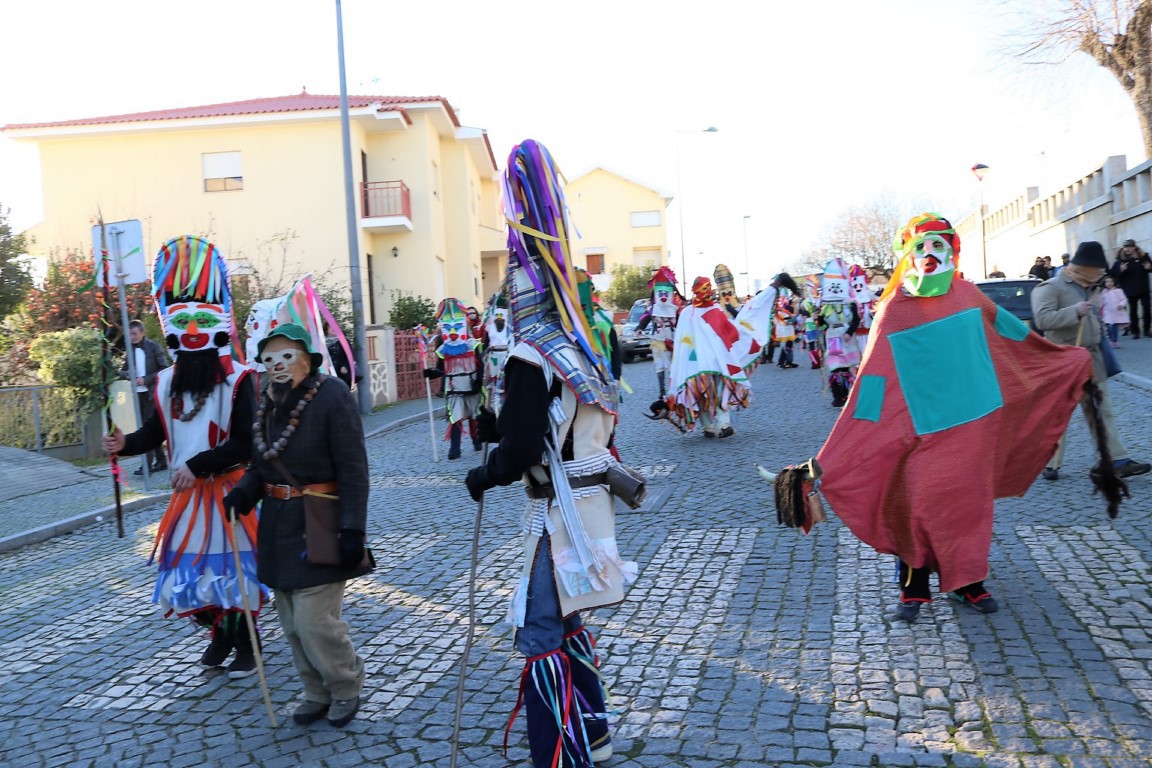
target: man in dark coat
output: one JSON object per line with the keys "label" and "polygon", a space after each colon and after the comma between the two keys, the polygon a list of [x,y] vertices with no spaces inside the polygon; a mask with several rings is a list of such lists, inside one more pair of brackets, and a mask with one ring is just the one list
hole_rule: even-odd
{"label": "man in dark coat", "polygon": [[[227,507],[245,515],[262,499],[257,558],[259,579],[274,590],[275,606],[304,688],[305,701],[294,710],[293,719],[302,726],[326,717],[333,726],[342,727],[356,715],[364,679],[364,664],[348,638],[349,625],[340,618],[346,581],[373,570],[364,546],[369,482],[362,424],[354,398],[341,380],[318,373],[323,357],[313,350],[309,334],[297,324],[282,324],[258,343],[258,359],[267,369],[269,382],[254,419],[253,464],[225,501]],[[302,494],[338,499],[339,565],[314,564],[305,539],[305,506]]]}
{"label": "man in dark coat", "polygon": [[[129,323],[129,335],[132,350],[135,355],[135,366],[136,378],[134,386],[139,405],[141,424],[148,421],[155,411],[155,404],[152,394],[156,384],[157,374],[171,364],[168,356],[162,345],[146,337],[144,323],[139,320],[134,320]],[[167,470],[167,462],[163,449],[159,447],[148,452],[149,469],[153,472]],[[121,378],[129,378],[129,365],[127,356],[121,370]],[[133,474],[143,475],[143,466]]]}
{"label": "man in dark coat", "polygon": [[1134,240],[1129,239],[1125,241],[1117,254],[1117,258],[1108,270],[1128,299],[1129,311],[1129,328],[1131,336],[1136,339],[1140,338],[1142,328],[1144,336],[1152,336],[1152,296],[1150,292],[1149,277],[1152,272],[1152,258],[1135,244]]}

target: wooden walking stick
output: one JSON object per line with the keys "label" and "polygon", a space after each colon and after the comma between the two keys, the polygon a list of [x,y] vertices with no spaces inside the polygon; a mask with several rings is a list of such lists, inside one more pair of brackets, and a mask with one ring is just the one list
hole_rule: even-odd
{"label": "wooden walking stick", "polygon": [[[431,388],[429,379],[424,378],[426,393],[431,440],[434,463],[438,463],[438,450],[433,408]],[[414,329],[417,334],[422,372],[427,367],[426,359],[427,351],[427,341],[425,337],[423,326],[418,326]]]}
{"label": "wooden walking stick", "polygon": [[226,514],[230,522],[230,530],[231,546],[234,564],[237,572],[237,584],[240,592],[245,621],[250,640],[254,653],[258,675],[267,712],[273,728],[278,726],[271,700],[263,663],[262,652],[257,636],[255,624],[250,606],[238,548],[238,520],[233,510],[227,510]]}
{"label": "wooden walking stick", "polygon": [[[111,395],[108,379],[108,371],[111,370],[108,333],[112,330],[112,323],[109,317],[111,310],[107,297],[110,288],[109,275],[109,263],[104,222],[98,209],[98,224],[100,228],[100,254],[103,283],[101,303],[103,307],[102,318],[105,327],[102,336],[101,364],[104,369],[101,373],[101,396],[104,403],[106,429],[108,435],[114,434],[116,427],[112,419],[110,399]],[[112,452],[109,456],[113,481],[116,519],[118,538],[125,537],[121,492],[121,476],[122,470],[119,464],[118,454]],[[131,354],[127,338],[127,327],[121,330],[124,335],[126,354]],[[126,301],[122,295],[119,300]]]}
{"label": "wooden walking stick", "polygon": [[[476,616],[475,595],[478,566],[478,554],[480,533],[484,504],[483,494],[478,503],[475,517],[471,550],[468,601],[468,626],[461,658],[457,689],[452,749],[449,768],[456,768],[458,756],[465,683],[470,652],[474,641]],[[489,446],[485,442],[482,464],[486,466]]]}

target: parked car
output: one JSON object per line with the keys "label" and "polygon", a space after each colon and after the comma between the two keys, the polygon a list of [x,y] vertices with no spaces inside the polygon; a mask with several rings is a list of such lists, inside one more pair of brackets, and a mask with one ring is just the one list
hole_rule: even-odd
{"label": "parked car", "polygon": [[617,333],[621,348],[621,355],[623,363],[631,363],[638,357],[651,357],[651,334],[637,332],[636,327],[640,320],[646,312],[650,303],[649,299],[642,299],[636,301],[631,308],[624,323],[618,327]]}
{"label": "parked car", "polygon": [[1041,281],[1035,278],[995,278],[981,279],[974,281],[977,287],[983,292],[995,303],[1026,323],[1029,327],[1034,329],[1031,296],[1032,291]]}

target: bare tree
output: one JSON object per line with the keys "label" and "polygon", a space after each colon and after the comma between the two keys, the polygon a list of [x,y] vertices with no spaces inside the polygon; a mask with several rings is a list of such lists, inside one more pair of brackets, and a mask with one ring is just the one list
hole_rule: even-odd
{"label": "bare tree", "polygon": [[1044,64],[1046,55],[1054,54],[1062,60],[1079,51],[1089,55],[1102,67],[1111,73],[1129,96],[1136,110],[1146,153],[1152,158],[1152,3],[1144,0],[1062,0],[1049,4],[1040,4],[1046,9],[1028,22],[1028,43],[1020,55],[1027,61]]}
{"label": "bare tree", "polygon": [[899,207],[888,197],[878,197],[864,204],[848,209],[840,214],[819,240],[803,252],[791,269],[799,275],[822,271],[828,259],[838,255],[846,264],[861,264],[872,278],[890,276],[895,265],[895,256],[892,246],[893,238],[903,222]]}

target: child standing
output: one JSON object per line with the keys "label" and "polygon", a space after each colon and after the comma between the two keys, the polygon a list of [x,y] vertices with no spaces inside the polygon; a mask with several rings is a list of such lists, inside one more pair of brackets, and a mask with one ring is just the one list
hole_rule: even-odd
{"label": "child standing", "polygon": [[1127,326],[1129,318],[1127,298],[1122,289],[1118,288],[1112,276],[1105,277],[1101,303],[1102,319],[1106,326],[1108,336],[1113,348],[1119,347],[1118,340],[1118,329]]}

